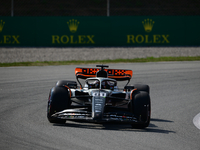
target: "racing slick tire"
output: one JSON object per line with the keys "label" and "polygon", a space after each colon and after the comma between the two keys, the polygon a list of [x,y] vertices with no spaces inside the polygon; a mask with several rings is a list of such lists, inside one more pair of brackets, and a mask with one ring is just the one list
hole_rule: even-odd
{"label": "racing slick tire", "polygon": [[148,93],[144,91],[136,91],[136,92],[132,94],[132,104],[131,102],[132,107],[131,110],[134,115],[138,117],[139,122],[135,124],[132,124],[132,127],[135,128],[140,128],[140,129],[148,127],[150,122],[151,108],[151,104],[150,97]]}
{"label": "racing slick tire", "polygon": [[150,90],[149,86],[144,84],[134,84],[134,88],[137,88],[138,91],[144,91],[148,93],[149,95]]}
{"label": "racing slick tire", "polygon": [[55,87],[51,89],[49,96],[47,111],[47,117],[50,123],[64,123],[67,121],[65,120],[52,117],[53,114],[57,112],[62,111],[62,110],[70,108],[71,102],[70,96],[67,88],[63,87]]}

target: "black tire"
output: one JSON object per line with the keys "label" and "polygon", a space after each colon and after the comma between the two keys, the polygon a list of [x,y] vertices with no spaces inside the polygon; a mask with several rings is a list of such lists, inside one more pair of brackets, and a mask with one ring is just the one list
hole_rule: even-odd
{"label": "black tire", "polygon": [[149,95],[150,91],[150,87],[149,86],[144,84],[145,85],[141,84],[134,84],[134,88],[137,88],[138,91],[144,91],[148,93]]}
{"label": "black tire", "polygon": [[62,111],[62,110],[70,108],[71,102],[69,94],[68,89],[64,87],[55,87],[51,89],[49,96],[47,111],[47,117],[50,123],[65,123],[66,121],[67,120],[59,119],[52,117],[53,114],[57,112]]}
{"label": "black tire", "polygon": [[56,85],[58,87],[63,87],[65,85],[69,87],[69,88],[73,88],[76,89],[77,87],[77,82],[75,81],[61,80],[57,82]]}
{"label": "black tire", "polygon": [[133,128],[140,128],[140,129],[148,127],[150,122],[151,108],[151,106],[150,97],[148,93],[144,91],[137,91],[131,95],[133,96],[132,97],[131,110],[134,115],[140,119],[141,123],[133,124],[132,125]]}

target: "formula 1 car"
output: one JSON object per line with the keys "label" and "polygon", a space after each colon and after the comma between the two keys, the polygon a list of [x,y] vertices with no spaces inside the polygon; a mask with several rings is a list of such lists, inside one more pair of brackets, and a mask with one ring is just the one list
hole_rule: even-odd
{"label": "formula 1 car", "polygon": [[[131,124],[133,128],[144,128],[149,126],[150,121],[151,105],[149,93],[150,87],[147,85],[136,84],[132,86],[128,86],[129,81],[132,77],[132,70],[116,69],[104,69],[109,67],[105,65],[95,65],[100,68],[75,68],[75,74],[77,81],[71,81],[62,80],[57,82],[55,87],[50,90],[48,102],[47,113],[47,117],[50,123],[64,123],[68,120],[81,121],[89,121],[99,123],[109,122],[126,123]],[[117,85],[117,81],[128,81],[122,90],[119,89]],[[79,79],[83,79],[85,81],[85,85],[83,87]],[[77,86],[77,82],[81,86]]]}

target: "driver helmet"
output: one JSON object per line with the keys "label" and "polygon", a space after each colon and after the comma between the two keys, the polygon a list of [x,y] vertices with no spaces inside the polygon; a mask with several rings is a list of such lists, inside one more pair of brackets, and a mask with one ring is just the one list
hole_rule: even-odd
{"label": "driver helmet", "polygon": [[114,89],[114,86],[112,82],[108,81],[103,81],[102,84],[102,89]]}
{"label": "driver helmet", "polygon": [[99,88],[100,84],[99,80],[95,80],[93,83],[89,84],[89,88]]}

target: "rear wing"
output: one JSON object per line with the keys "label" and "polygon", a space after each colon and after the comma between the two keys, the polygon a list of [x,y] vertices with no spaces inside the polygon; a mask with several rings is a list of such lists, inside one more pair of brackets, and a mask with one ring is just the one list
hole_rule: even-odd
{"label": "rear wing", "polygon": [[[108,78],[111,78],[119,81],[130,80],[132,77],[132,70],[116,69],[104,69],[104,71],[106,71],[108,75]],[[75,70],[75,74],[77,78],[86,79],[92,77],[96,77],[97,70],[98,71],[102,69],[94,68],[76,68]]]}

